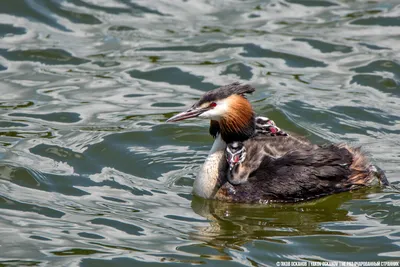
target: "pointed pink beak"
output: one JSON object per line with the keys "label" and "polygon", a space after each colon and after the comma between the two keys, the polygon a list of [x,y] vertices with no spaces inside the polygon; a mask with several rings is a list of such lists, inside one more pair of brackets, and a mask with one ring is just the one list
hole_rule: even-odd
{"label": "pointed pink beak", "polygon": [[189,110],[182,112],[168,119],[166,122],[174,122],[183,120],[196,117],[209,109],[207,108],[190,108]]}

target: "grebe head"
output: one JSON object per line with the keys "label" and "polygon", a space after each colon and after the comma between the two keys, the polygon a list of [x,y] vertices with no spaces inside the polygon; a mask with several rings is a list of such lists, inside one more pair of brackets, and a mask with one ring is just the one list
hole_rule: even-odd
{"label": "grebe head", "polygon": [[244,183],[248,180],[249,173],[247,169],[243,164],[246,157],[246,148],[242,142],[233,142],[228,144],[225,152],[226,159],[229,166],[229,171],[227,176],[228,180],[232,185],[236,185]]}
{"label": "grebe head", "polygon": [[221,134],[222,139],[227,143],[230,143],[234,141],[243,141],[254,135],[255,129],[254,113],[251,105],[244,95],[255,91],[255,89],[249,85],[242,85],[238,83],[233,83],[205,93],[191,108],[174,116],[167,120],[167,122],[174,122],[191,118],[197,117],[211,120],[210,133],[213,135]]}
{"label": "grebe head", "polygon": [[242,163],[244,160],[246,156],[246,149],[243,143],[241,142],[233,142],[229,144],[228,143],[225,153],[227,162],[229,166],[230,171],[231,170],[238,164]]}

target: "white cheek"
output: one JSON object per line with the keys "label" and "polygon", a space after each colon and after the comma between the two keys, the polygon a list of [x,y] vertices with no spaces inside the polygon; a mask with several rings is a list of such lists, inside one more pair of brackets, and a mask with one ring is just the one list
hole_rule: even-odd
{"label": "white cheek", "polygon": [[212,119],[213,120],[218,120],[227,112],[228,108],[226,103],[224,102],[218,102],[216,107],[205,112],[199,115],[200,118]]}
{"label": "white cheek", "polygon": [[200,118],[210,119],[215,120],[219,120],[221,116],[215,109],[214,107],[214,109],[207,111],[199,115]]}

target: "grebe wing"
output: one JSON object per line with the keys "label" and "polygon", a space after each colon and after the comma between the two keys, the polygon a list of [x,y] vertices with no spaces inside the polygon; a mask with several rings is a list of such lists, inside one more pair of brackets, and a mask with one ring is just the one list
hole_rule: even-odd
{"label": "grebe wing", "polygon": [[353,161],[353,156],[351,152],[345,148],[334,145],[328,145],[330,146],[305,149],[293,150],[279,158],[277,158],[273,161],[273,165],[265,166],[261,163],[259,170],[268,169],[275,172],[277,176],[291,176],[299,180],[306,180],[304,181],[317,180],[340,181],[347,178],[351,173],[350,167]]}

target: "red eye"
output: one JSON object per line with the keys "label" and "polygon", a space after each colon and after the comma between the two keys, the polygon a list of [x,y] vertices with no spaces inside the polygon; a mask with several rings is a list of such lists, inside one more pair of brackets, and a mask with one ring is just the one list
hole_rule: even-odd
{"label": "red eye", "polygon": [[211,102],[209,106],[209,107],[213,108],[217,106],[218,105],[214,102]]}

